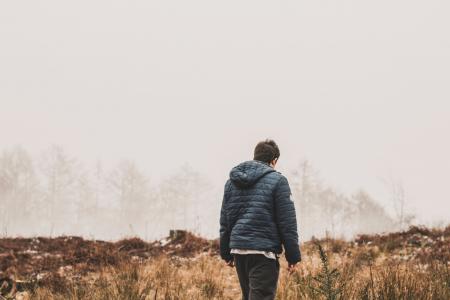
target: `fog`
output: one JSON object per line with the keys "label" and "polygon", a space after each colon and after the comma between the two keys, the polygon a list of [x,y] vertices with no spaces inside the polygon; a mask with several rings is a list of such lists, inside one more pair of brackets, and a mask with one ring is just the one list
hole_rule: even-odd
{"label": "fog", "polygon": [[[210,237],[218,237],[220,208],[224,183],[232,166],[251,158],[254,146],[262,139],[272,138],[280,145],[281,155],[277,168],[292,183],[302,237],[328,232],[350,235],[359,231],[376,231],[407,226],[406,221],[399,222],[399,199],[403,199],[405,215],[415,215],[414,224],[440,225],[450,222],[450,192],[447,188],[450,168],[450,102],[450,38],[449,3],[445,1],[346,1],[335,3],[322,1],[306,2],[289,1],[276,3],[256,1],[218,3],[207,1],[79,1],[72,3],[57,1],[0,2],[0,148],[2,154],[0,203],[2,235],[41,235],[78,234],[100,238],[115,238],[133,234],[150,239],[166,234],[174,227],[184,227]],[[121,197],[116,182],[130,172],[143,190]],[[51,171],[62,161],[70,167],[62,169],[61,190],[51,189]],[[309,185],[301,185],[305,161],[314,171]],[[364,215],[362,207],[372,207],[373,218]],[[348,217],[344,212],[354,216],[352,226],[341,221]],[[98,205],[84,213],[83,203]],[[19,175],[34,181],[11,180]],[[137,206],[125,212],[129,200]]]}
{"label": "fog", "polygon": [[[122,160],[115,166],[106,168],[100,160],[94,166],[87,166],[77,159],[69,156],[61,146],[52,145],[39,158],[34,158],[23,148],[19,146],[4,151],[0,157],[0,226],[3,236],[36,236],[81,235],[88,238],[115,239],[137,235],[147,240],[164,237],[172,229],[185,229],[200,235],[214,238],[217,234],[217,220],[221,202],[217,200],[221,191],[216,189],[212,181],[186,164],[175,173],[156,184],[149,182],[148,177],[134,161]],[[346,195],[325,184],[309,161],[302,161],[290,175],[292,192],[302,239],[306,240],[314,236],[330,236],[348,238],[360,233],[373,233],[404,229],[413,223],[415,216],[407,210],[403,185],[391,179],[386,184],[391,194],[395,212],[392,216],[364,190],[360,189],[350,195]]]}

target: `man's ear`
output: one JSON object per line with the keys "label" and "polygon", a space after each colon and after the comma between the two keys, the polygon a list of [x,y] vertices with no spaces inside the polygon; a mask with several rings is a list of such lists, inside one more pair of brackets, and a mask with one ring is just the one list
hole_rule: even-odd
{"label": "man's ear", "polygon": [[274,167],[277,161],[277,158],[275,159],[270,162],[270,164]]}

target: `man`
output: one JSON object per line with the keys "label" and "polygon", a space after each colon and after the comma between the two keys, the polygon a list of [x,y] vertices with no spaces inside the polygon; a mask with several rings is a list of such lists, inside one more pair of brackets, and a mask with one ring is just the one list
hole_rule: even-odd
{"label": "man", "polygon": [[283,244],[289,273],[294,272],[296,264],[301,261],[301,256],[298,239],[296,213],[287,178],[274,169],[280,155],[279,148],[273,140],[265,140],[257,144],[254,150],[254,159],[240,163],[231,170],[225,186],[220,218],[220,254],[230,267],[235,266],[241,287],[243,300],[275,299],[280,266],[279,259]]}

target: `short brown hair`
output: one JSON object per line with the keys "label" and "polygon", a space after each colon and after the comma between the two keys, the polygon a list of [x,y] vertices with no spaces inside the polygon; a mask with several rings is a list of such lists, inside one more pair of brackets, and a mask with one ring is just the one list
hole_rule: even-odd
{"label": "short brown hair", "polygon": [[269,163],[276,158],[279,158],[280,154],[280,151],[277,144],[273,140],[269,139],[264,140],[266,141],[262,141],[257,144],[254,150],[254,160],[258,160],[264,162]]}

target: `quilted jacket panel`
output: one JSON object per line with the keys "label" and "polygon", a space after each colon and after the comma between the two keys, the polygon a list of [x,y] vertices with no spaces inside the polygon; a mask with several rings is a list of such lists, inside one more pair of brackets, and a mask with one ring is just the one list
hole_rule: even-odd
{"label": "quilted jacket panel", "polygon": [[286,177],[266,163],[255,160],[249,160],[241,163],[230,170],[230,177],[225,184],[220,219],[220,249],[221,257],[227,261],[232,259],[230,252],[231,248],[242,249],[250,249],[270,251],[280,254],[284,246],[286,260],[290,263],[301,261],[301,256],[298,239],[296,213],[294,203],[291,198],[291,191]]}

